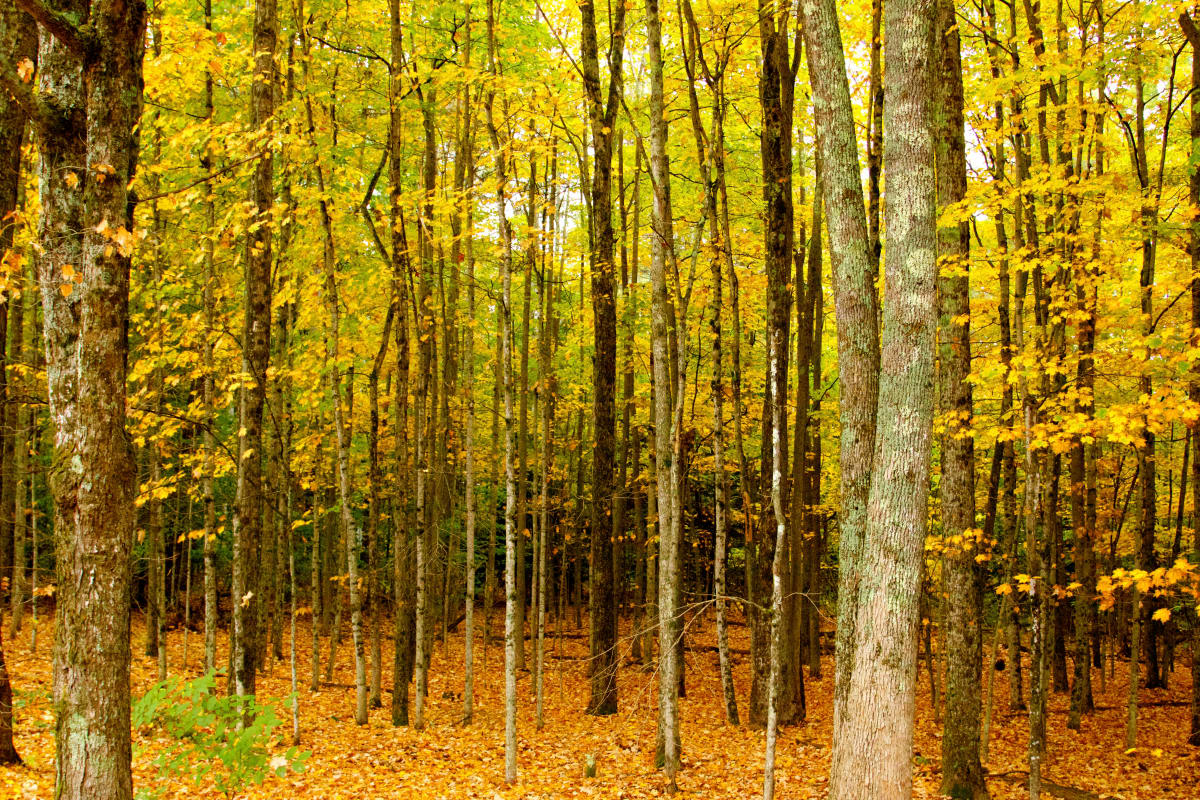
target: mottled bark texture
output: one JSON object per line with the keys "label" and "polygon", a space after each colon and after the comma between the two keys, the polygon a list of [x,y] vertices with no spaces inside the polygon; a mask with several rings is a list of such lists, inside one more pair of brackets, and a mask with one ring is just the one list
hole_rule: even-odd
{"label": "mottled bark texture", "polygon": [[839,516],[839,561],[834,710],[834,736],[837,741],[845,716],[850,673],[856,646],[856,602],[874,448],[880,361],[877,294],[868,251],[868,231],[851,100],[835,0],[803,0],[804,28],[821,172],[821,190],[824,197],[838,325],[838,365],[841,394],[840,476],[842,501]]}
{"label": "mottled bark texture", "polygon": [[933,0],[893,0],[885,6],[885,88],[884,151],[888,172],[886,275],[878,414],[866,520],[856,596],[840,598],[842,603],[856,602],[855,649],[840,725],[835,731],[829,795],[835,799],[906,800],[911,796],[919,589],[923,560],[932,432],[936,282],[936,224],[934,146],[931,127]]}
{"label": "mottled bark texture", "polygon": [[[126,332],[133,201],[127,189],[136,167],[138,141],[134,131],[140,118],[146,9],[141,1],[65,2],[53,12],[30,2],[21,6],[42,25],[37,84],[21,80],[10,50],[0,60],[0,81],[33,120],[41,156],[39,193],[41,198],[39,281],[43,306],[47,382],[56,453],[48,477],[55,502],[55,538],[58,581],[53,693],[56,716],[56,796],[68,800],[124,800],[133,796],[130,766],[129,604],[135,475],[132,451],[126,433]],[[87,19],[87,28],[78,28],[70,21]]]}

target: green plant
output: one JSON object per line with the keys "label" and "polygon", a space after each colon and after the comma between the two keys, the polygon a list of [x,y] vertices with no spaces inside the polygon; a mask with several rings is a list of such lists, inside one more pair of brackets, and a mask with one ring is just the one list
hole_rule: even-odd
{"label": "green plant", "polygon": [[154,685],[134,704],[132,717],[135,728],[159,728],[173,739],[155,759],[161,777],[186,778],[198,785],[209,783],[228,796],[249,785],[259,785],[272,773],[281,777],[290,769],[299,772],[312,753],[293,747],[272,756],[270,747],[274,732],[281,724],[275,708],[279,701],[271,700],[261,704],[253,697],[224,696],[214,692],[215,676],[211,672],[190,681],[172,678]]}

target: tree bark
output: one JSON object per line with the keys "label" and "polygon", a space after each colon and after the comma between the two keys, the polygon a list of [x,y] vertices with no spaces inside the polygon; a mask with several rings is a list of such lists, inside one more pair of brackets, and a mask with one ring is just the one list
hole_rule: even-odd
{"label": "tree bark", "polygon": [[940,366],[939,404],[945,427],[941,445],[941,516],[945,545],[944,588],[947,599],[945,642],[947,655],[946,712],[942,745],[942,793],[961,800],[988,797],[979,755],[981,703],[981,679],[983,603],[983,577],[975,556],[985,548],[975,531],[975,468],[972,429],[974,411],[971,374],[969,224],[958,205],[964,200],[967,188],[964,124],[964,106],[960,44],[954,5],[950,0],[935,0],[935,78],[938,94],[935,113],[938,205],[944,220],[937,233],[940,274],[938,279]]}
{"label": "tree bark", "polygon": [[652,368],[656,390],[653,403],[658,529],[659,534],[658,619],[659,628],[658,735],[668,794],[676,792],[676,776],[680,766],[678,651],[675,639],[683,634],[678,625],[677,591],[680,571],[678,471],[676,440],[679,434],[672,401],[674,383],[671,377],[670,329],[672,312],[667,285],[667,265],[673,254],[674,244],[667,152],[667,126],[664,114],[662,36],[660,12],[657,0],[646,0],[647,50],[650,74],[650,131],[649,168],[653,198],[650,276],[652,289],[651,330]]}
{"label": "tree bark", "polygon": [[834,740],[840,740],[856,649],[856,607],[876,430],[876,414],[879,391],[880,357],[878,303],[869,254],[869,241],[852,107],[835,0],[803,0],[804,32],[812,91],[821,178],[828,229],[838,325],[838,363],[841,392],[841,442],[840,453],[842,502],[839,517],[839,562],[834,705]]}
{"label": "tree bark", "polygon": [[509,785],[517,780],[516,708],[517,704],[516,673],[516,638],[522,634],[518,627],[516,573],[517,538],[515,458],[517,454],[514,441],[512,356],[513,342],[511,297],[512,237],[507,211],[507,172],[508,150],[502,147],[494,115],[495,81],[500,75],[496,52],[496,20],[493,0],[488,0],[487,20],[489,69],[493,81],[485,93],[485,110],[489,136],[496,159],[496,195],[501,249],[500,270],[501,292],[501,373],[503,390],[505,455],[505,663],[505,780]]}
{"label": "tree bark", "polygon": [[614,235],[611,213],[611,165],[615,123],[621,99],[626,4],[618,3],[613,10],[608,58],[608,92],[602,92],[594,1],[584,0],[580,4],[582,22],[581,63],[590,126],[593,164],[590,194],[593,246],[590,259],[592,274],[591,288],[594,322],[591,537],[590,556],[591,693],[587,712],[598,716],[617,713],[618,632],[613,568],[612,507],[615,431],[616,313],[614,289]]}
{"label": "tree bark", "polygon": [[[56,797],[66,800],[125,800],[132,797],[129,684],[131,553],[134,523],[134,463],[125,425],[128,299],[133,204],[128,191],[137,163],[138,141],[134,131],[141,117],[146,10],[144,3],[97,2],[72,2],[61,8],[67,19],[87,19],[92,53],[80,52],[78,30],[62,18],[42,35],[38,86],[8,85],[34,120],[39,139],[41,201],[39,279],[43,308],[47,382],[56,456],[49,482],[54,496],[58,582],[53,697],[56,713]],[[0,70],[6,85],[16,71],[6,51]]]}
{"label": "tree bark", "polygon": [[[262,601],[256,568],[262,541],[263,472],[262,468],[263,414],[267,387],[271,324],[271,263],[272,227],[270,218],[273,201],[273,155],[266,146],[256,163],[251,192],[257,226],[251,225],[246,239],[245,316],[243,331],[243,371],[247,373],[240,395],[241,428],[245,433],[240,438],[234,540],[232,593],[233,603],[233,683],[239,698],[255,695],[258,645],[258,609]],[[277,0],[256,0],[253,31],[254,77],[251,98],[251,124],[264,136],[269,134],[273,112],[277,25]]]}
{"label": "tree bark", "polygon": [[857,644],[840,727],[836,726],[830,782],[831,797],[839,799],[903,800],[911,796],[918,604],[925,534],[933,407],[936,258],[935,160],[931,114],[934,100],[931,69],[934,8],[933,0],[893,1],[885,7],[885,157],[892,173],[885,223],[889,232],[881,362],[890,365],[879,379],[879,405],[865,535],[862,546],[855,629]]}

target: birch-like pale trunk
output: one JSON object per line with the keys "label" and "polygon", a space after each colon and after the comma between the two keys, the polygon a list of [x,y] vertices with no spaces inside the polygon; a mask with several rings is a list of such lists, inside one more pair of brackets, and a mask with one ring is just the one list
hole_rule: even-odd
{"label": "birch-like pale trunk", "polygon": [[516,691],[517,652],[516,637],[522,634],[518,627],[518,594],[516,584],[516,492],[512,357],[513,343],[511,293],[512,253],[512,235],[507,213],[507,170],[508,152],[501,144],[494,113],[495,83],[500,76],[496,52],[496,41],[494,0],[488,0],[487,17],[489,73],[493,82],[485,92],[485,109],[488,131],[496,163],[496,196],[501,252],[500,256],[501,372],[503,389],[505,488],[505,691],[505,780],[509,785],[517,780]]}

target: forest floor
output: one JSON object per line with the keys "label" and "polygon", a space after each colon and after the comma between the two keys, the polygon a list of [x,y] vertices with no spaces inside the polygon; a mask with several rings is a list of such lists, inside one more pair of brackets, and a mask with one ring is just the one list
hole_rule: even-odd
{"label": "forest floor", "polygon": [[[299,629],[298,652],[302,745],[313,753],[305,771],[274,778],[235,797],[288,800],[355,800],[373,798],[636,798],[662,795],[663,780],[654,767],[656,675],[629,661],[627,640],[619,682],[621,713],[603,718],[587,716],[586,630],[573,630],[568,613],[567,636],[547,639],[544,729],[535,729],[531,672],[519,676],[518,783],[504,786],[502,645],[477,646],[475,722],[461,726],[463,638],[452,632],[448,649],[437,644],[430,673],[426,729],[393,728],[389,720],[391,639],[384,639],[384,709],[372,709],[367,727],[354,725],[353,652],[347,629],[332,684],[313,694],[307,689],[312,637],[306,624]],[[1190,672],[1181,658],[1167,691],[1142,691],[1137,749],[1127,752],[1124,742],[1127,665],[1121,661],[1101,692],[1099,670],[1092,671],[1099,711],[1084,719],[1080,732],[1066,729],[1067,694],[1052,693],[1045,777],[1052,782],[1082,791],[1060,795],[1073,800],[1095,797],[1128,800],[1197,800],[1200,796],[1200,750],[1186,746]],[[679,785],[682,797],[743,799],[761,795],[764,732],[724,724],[712,619],[691,626],[686,666],[687,697],[681,701],[683,762]],[[50,663],[52,633],[43,619],[38,652],[30,654],[30,627],[4,644],[15,693],[16,747],[27,763],[18,769],[0,767],[0,799],[51,798],[54,774]],[[821,679],[807,681],[808,721],[782,729],[778,748],[778,798],[822,798],[826,793],[832,726],[832,655],[824,656]],[[1007,711],[1007,672],[997,673],[988,786],[994,798],[1025,798],[1027,716]],[[940,725],[931,711],[928,673],[921,666],[914,759],[914,798],[939,798]],[[153,762],[163,734],[135,732],[134,786],[152,787],[166,798],[222,798],[214,787],[160,779]],[[734,624],[731,633],[740,711],[745,719],[750,677],[747,628]],[[132,681],[135,698],[154,683],[157,663],[144,655],[140,616],[135,621]],[[260,697],[285,697],[290,691],[288,662],[270,659],[260,681]],[[183,632],[175,629],[168,636],[170,672],[176,675],[183,658]],[[188,675],[198,675],[204,636],[192,632],[188,638]],[[584,778],[585,755],[596,755],[598,777]],[[290,714],[281,707],[280,739],[290,738]],[[221,637],[217,664],[226,664],[226,640]],[[502,614],[496,613],[495,626],[502,631]]]}

